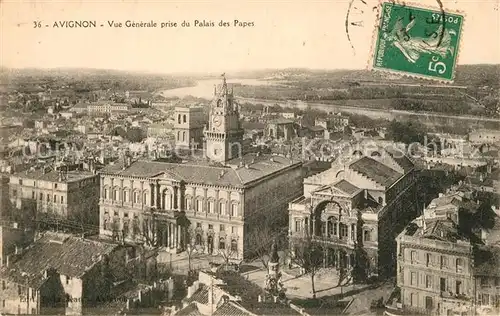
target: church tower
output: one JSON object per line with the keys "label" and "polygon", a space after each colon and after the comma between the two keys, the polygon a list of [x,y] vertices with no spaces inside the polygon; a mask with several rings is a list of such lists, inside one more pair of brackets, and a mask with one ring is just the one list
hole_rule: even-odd
{"label": "church tower", "polygon": [[243,136],[244,132],[240,125],[239,116],[239,111],[238,106],[234,103],[233,90],[229,89],[226,82],[225,73],[222,76],[222,83],[216,86],[214,92],[214,97],[210,105],[209,114],[209,119],[208,128],[205,128],[204,133],[206,144],[206,155],[210,160],[220,162],[225,162],[231,159],[236,158],[243,154]]}

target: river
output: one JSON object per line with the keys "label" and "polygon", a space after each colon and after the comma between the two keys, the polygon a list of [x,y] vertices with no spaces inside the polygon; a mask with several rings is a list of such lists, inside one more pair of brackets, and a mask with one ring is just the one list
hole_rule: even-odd
{"label": "river", "polygon": [[[342,112],[361,115],[365,115],[375,119],[385,119],[390,120],[394,119],[401,120],[416,119],[429,126],[438,126],[442,125],[453,126],[459,126],[464,124],[472,128],[479,128],[500,129],[500,119],[484,117],[450,115],[437,113],[428,113],[405,111],[386,109],[380,109],[361,107],[319,103],[308,103],[311,107],[329,112]],[[207,99],[212,99],[215,85],[220,83],[221,79],[209,79],[207,80],[199,80],[196,86],[164,90],[159,93],[166,97],[177,97],[182,98],[190,96]],[[231,84],[252,85],[277,85],[284,84],[274,81],[260,80],[254,79],[232,79],[227,82]],[[293,106],[296,102],[288,102],[251,99],[247,98],[237,98],[237,87],[235,93],[237,99],[241,101],[272,105],[277,103],[281,106]]]}

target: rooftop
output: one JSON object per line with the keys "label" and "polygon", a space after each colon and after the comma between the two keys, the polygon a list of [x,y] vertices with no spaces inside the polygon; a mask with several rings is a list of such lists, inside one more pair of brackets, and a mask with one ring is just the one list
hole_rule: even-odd
{"label": "rooftop", "polygon": [[150,178],[157,178],[167,177],[171,179],[193,183],[214,184],[212,185],[242,187],[248,185],[255,181],[293,165],[301,165],[300,161],[294,160],[281,156],[269,155],[248,154],[240,158],[234,159],[226,163],[226,166],[214,164],[210,164],[202,161],[195,161],[184,163],[157,162],[144,160],[139,160],[131,163],[129,167],[124,168],[123,162],[108,166],[102,169],[99,173],[123,176],[132,176]]}
{"label": "rooftop", "polygon": [[364,156],[350,165],[349,168],[373,180],[381,185],[385,187],[389,187],[397,181],[402,175],[402,174],[383,164],[369,157]]}
{"label": "rooftop", "polygon": [[49,171],[44,172],[43,168],[40,169],[28,170],[14,174],[16,176],[25,179],[46,181],[63,183],[67,183],[80,181],[89,178],[95,177],[96,175],[89,171],[67,171],[62,172],[62,176],[61,180],[59,171],[53,169]]}
{"label": "rooftop", "polygon": [[8,266],[4,266],[0,271],[0,278],[9,280],[15,283],[22,284],[27,284],[34,288],[39,288],[46,280],[44,275],[45,271],[52,269],[63,275],[79,278],[83,275],[101,260],[100,256],[108,254],[119,246],[115,244],[100,241],[90,240],[59,233],[45,232],[43,236],[23,251],[21,255],[15,262]]}

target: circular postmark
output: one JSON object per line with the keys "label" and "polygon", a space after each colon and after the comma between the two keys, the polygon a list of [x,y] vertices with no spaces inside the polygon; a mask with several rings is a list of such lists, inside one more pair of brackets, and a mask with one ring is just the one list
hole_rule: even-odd
{"label": "circular postmark", "polygon": [[[403,20],[384,32],[384,36],[395,38],[398,40],[407,42],[411,40],[411,36],[409,30],[413,24],[415,16],[411,8],[422,6],[418,4],[408,4],[403,1],[399,1],[391,0],[387,1],[371,0],[350,0],[347,10],[345,24],[345,31],[347,39],[352,49],[354,54],[356,54],[356,47],[367,41],[367,30],[370,35],[375,27],[379,32],[381,27],[379,22],[382,14],[382,7],[383,3],[392,3],[407,7],[407,12],[408,16],[405,20],[409,22],[404,25]],[[446,20],[444,7],[441,0],[435,0],[433,7],[440,13],[432,17],[424,19],[427,26],[425,35],[429,39],[428,44],[439,46],[445,36]]]}

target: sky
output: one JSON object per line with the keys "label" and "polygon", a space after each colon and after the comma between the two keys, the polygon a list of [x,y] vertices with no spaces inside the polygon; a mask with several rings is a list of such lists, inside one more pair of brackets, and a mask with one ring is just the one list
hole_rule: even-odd
{"label": "sky", "polygon": [[[0,61],[2,66],[18,68],[31,67],[55,68],[60,67],[80,67],[168,73],[173,72],[214,72],[221,71],[300,67],[318,69],[364,69],[368,63],[375,24],[375,12],[357,0],[352,7],[350,20],[363,25],[350,28],[351,44],[347,39],[345,29],[346,15],[350,0],[263,0],[159,1],[71,1],[16,1],[2,0],[0,4]],[[459,60],[459,64],[482,63],[500,64],[500,13],[498,0],[452,0],[443,2],[446,10],[460,10],[466,14]],[[191,28],[107,28],[108,21],[123,22],[127,20],[164,22],[173,21],[180,23],[184,20],[191,22]],[[222,20],[232,23],[235,19],[254,23],[254,27],[196,27],[192,26],[194,19],[218,22]],[[53,22],[71,20],[96,20],[98,28],[52,28]],[[435,7],[435,0],[416,1]],[[370,7],[378,4],[378,0],[365,0]],[[34,28],[34,21],[40,21],[43,28]]]}

